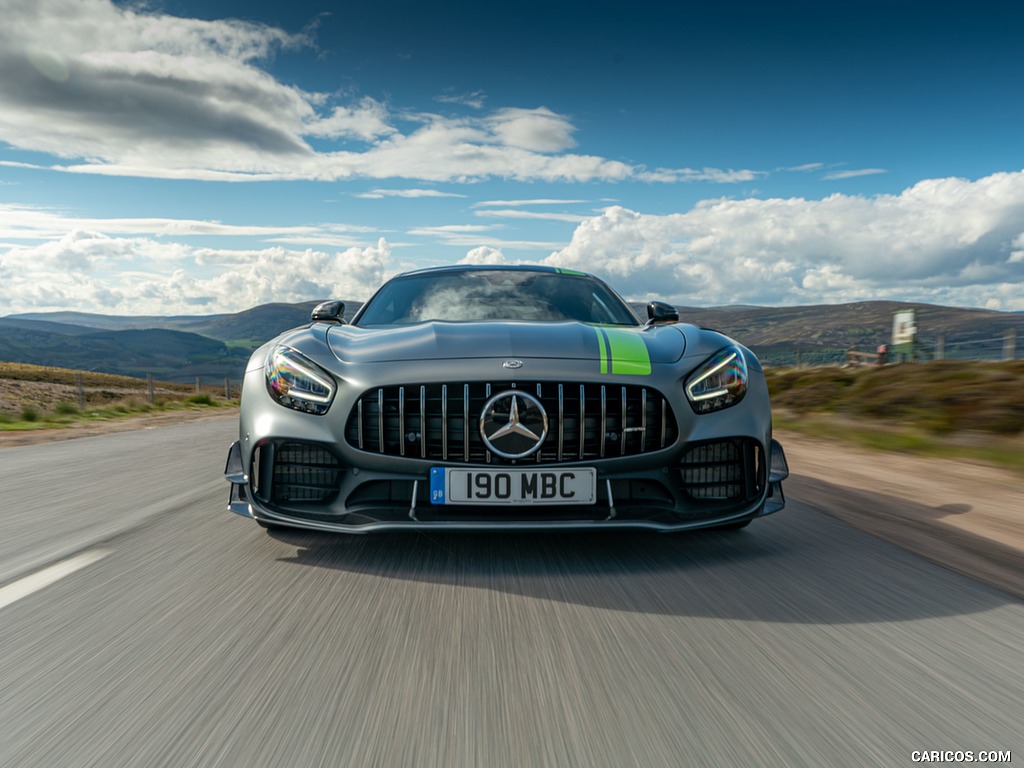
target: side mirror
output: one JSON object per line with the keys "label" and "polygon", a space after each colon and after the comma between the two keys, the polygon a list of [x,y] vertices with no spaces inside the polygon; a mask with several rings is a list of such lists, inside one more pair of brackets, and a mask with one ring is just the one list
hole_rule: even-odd
{"label": "side mirror", "polygon": [[345,304],[337,300],[333,300],[319,303],[313,310],[311,314],[311,323],[322,322],[344,324],[344,317]]}
{"label": "side mirror", "polygon": [[673,306],[667,303],[659,301],[653,301],[647,304],[648,325],[675,323],[679,322],[679,314],[677,309]]}

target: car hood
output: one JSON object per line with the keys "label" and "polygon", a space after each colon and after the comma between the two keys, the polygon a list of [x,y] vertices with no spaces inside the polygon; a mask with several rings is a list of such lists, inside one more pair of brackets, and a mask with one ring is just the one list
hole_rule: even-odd
{"label": "car hood", "polygon": [[474,323],[429,322],[411,325],[364,328],[346,325],[330,327],[327,337],[331,350],[340,361],[350,363],[365,363],[476,358],[550,358],[600,361],[608,372],[641,373],[652,364],[674,363],[681,358],[685,349],[685,338],[682,331],[673,325],[633,327],[591,325],[577,322],[547,323]]}

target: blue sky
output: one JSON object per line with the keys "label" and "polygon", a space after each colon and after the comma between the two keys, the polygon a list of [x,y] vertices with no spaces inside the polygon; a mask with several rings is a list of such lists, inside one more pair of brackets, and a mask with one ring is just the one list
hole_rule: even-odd
{"label": "blue sky", "polygon": [[274,301],[366,297],[384,278],[403,269],[455,262],[549,263],[594,271],[632,299],[660,298],[688,305],[756,304],[789,305],[887,298],[1024,311],[1024,8],[1003,2],[711,3],[520,3],[503,8],[481,3],[121,2],[102,0],[0,0],[0,314],[65,309],[131,314],[218,313]]}

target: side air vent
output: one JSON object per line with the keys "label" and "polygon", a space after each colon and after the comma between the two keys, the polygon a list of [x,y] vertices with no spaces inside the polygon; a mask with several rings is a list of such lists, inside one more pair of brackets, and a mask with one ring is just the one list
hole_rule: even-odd
{"label": "side air vent", "polygon": [[257,497],[265,503],[287,505],[328,505],[336,498],[342,471],[341,464],[331,451],[319,444],[300,441],[274,441],[261,444],[256,450],[254,457],[253,490]]}
{"label": "side air vent", "polygon": [[705,443],[694,446],[685,453],[681,461],[680,472],[685,491],[692,499],[704,501],[749,501],[761,496],[765,481],[765,470],[761,448],[755,441],[743,439],[733,439]]}

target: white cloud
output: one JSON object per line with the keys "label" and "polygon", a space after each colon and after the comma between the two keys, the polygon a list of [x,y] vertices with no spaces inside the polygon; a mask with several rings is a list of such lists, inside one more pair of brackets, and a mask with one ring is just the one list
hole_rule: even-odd
{"label": "white cloud", "polygon": [[636,178],[642,181],[664,183],[683,183],[705,181],[720,183],[734,183],[752,181],[767,174],[763,172],[748,170],[725,170],[714,168],[693,169],[689,168],[677,169],[668,169],[660,168],[653,171],[643,171],[636,174]]}
{"label": "white cloud", "polygon": [[0,255],[0,272],[6,288],[0,298],[0,314],[73,308],[110,313],[145,314],[206,313],[237,311],[269,302],[294,302],[324,298],[365,298],[396,270],[388,242],[382,238],[374,245],[330,253],[311,249],[300,251],[276,247],[247,251],[201,249],[138,238],[112,238],[96,232],[75,231],[56,241],[29,248],[13,248]]}
{"label": "white cloud", "polygon": [[[552,181],[736,182],[757,177],[754,171],[647,169],[604,158],[574,152],[576,127],[570,118],[545,107],[505,107],[468,118],[392,113],[386,104],[368,96],[346,102],[339,95],[314,92],[275,79],[266,69],[267,61],[284,52],[315,46],[310,33],[293,34],[267,25],[233,20],[186,19],[148,10],[148,4],[116,5],[110,0],[6,0],[0,36],[0,140],[18,149],[46,154],[58,159],[47,167],[62,172],[153,178],[219,181],[336,180],[355,178],[466,181],[493,178]],[[443,95],[437,101],[483,108],[483,94]]]}
{"label": "white cloud", "polygon": [[414,199],[419,198],[465,198],[466,195],[456,193],[444,192],[433,189],[373,189],[368,192],[352,195],[355,197],[363,199],[381,199],[394,197]]}
{"label": "white cloud", "polygon": [[477,248],[484,247],[495,249],[506,248],[539,251],[550,250],[559,246],[559,243],[536,241],[503,239],[489,234],[495,227],[484,225],[439,225],[441,226],[420,227],[409,230],[407,234],[431,239],[444,246]]}
{"label": "white cloud", "polygon": [[633,298],[659,296],[682,303],[705,305],[737,303],[792,304],[895,298],[991,307],[993,296],[1004,309],[1024,309],[1024,258],[1018,255],[1024,242],[1024,172],[997,174],[975,181],[953,178],[923,181],[899,194],[869,198],[835,195],[819,201],[792,199],[707,200],[688,212],[655,217],[615,206],[580,224],[568,246],[552,254],[546,262],[603,273]]}
{"label": "white cloud", "polygon": [[889,172],[885,169],[871,168],[866,169],[850,170],[833,172],[822,176],[823,180],[841,180],[866,176],[884,174]]}
{"label": "white cloud", "polygon": [[463,105],[475,109],[482,109],[487,96],[481,91],[473,91],[461,94],[454,94],[448,93],[435,97],[435,101],[441,103]]}
{"label": "white cloud", "polygon": [[484,246],[482,246],[469,251],[458,263],[462,264],[483,265],[498,265],[507,263],[503,253],[500,249]]}
{"label": "white cloud", "polygon": [[558,152],[576,146],[572,136],[575,129],[567,118],[545,108],[532,109],[501,109],[486,121],[502,145],[543,153]]}
{"label": "white cloud", "polygon": [[780,168],[781,171],[795,172],[799,172],[803,173],[821,170],[825,167],[823,163],[816,162],[795,166]]}
{"label": "white cloud", "polygon": [[490,231],[493,227],[486,225],[437,225],[439,226],[420,227],[409,230],[408,234],[412,235],[427,236],[438,236],[472,234]]}
{"label": "white cloud", "polygon": [[[429,251],[443,262],[506,263],[510,251],[529,250],[551,253],[546,263],[598,272],[632,299],[662,298],[684,304],[799,304],[887,298],[1024,311],[1024,173],[1000,173],[974,181],[955,178],[925,180],[896,195],[864,197],[835,194],[822,200],[788,199],[707,200],[684,212],[656,216],[616,206],[580,222],[567,245],[500,237],[507,231],[499,224],[453,224],[412,228],[404,234],[432,243]],[[331,297],[361,299],[398,268],[391,255],[396,245],[366,227],[326,224],[293,227],[160,218],[84,218],[33,206],[0,205],[0,313],[69,308],[105,312],[152,314],[235,311],[261,303]],[[209,247],[211,235],[232,244],[262,239],[261,246]],[[535,215],[514,206],[484,213]],[[192,235],[203,235],[204,248],[198,246]],[[299,244],[267,246],[266,241]]]}
{"label": "white cloud", "polygon": [[491,207],[515,207],[522,206],[555,205],[582,204],[588,202],[587,200],[577,199],[562,199],[540,198],[538,199],[508,200],[497,200],[481,201],[473,204],[472,208]]}
{"label": "white cloud", "polygon": [[333,224],[310,226],[233,225],[210,220],[159,218],[99,218],[71,216],[57,210],[16,204],[0,204],[0,237],[29,240],[62,238],[69,230],[95,230],[110,235],[257,237],[285,242],[315,243],[359,233],[375,232],[374,228],[358,225]]}
{"label": "white cloud", "polygon": [[563,213],[526,211],[515,209],[486,209],[474,211],[474,215],[480,217],[515,219],[560,221],[574,223],[584,221],[590,217],[584,215]]}
{"label": "white cloud", "polygon": [[1015,263],[1024,263],[1024,233],[1023,233],[1013,241],[1013,246],[1015,249],[1010,254],[1007,261],[1012,264]]}
{"label": "white cloud", "polygon": [[332,138],[356,138],[368,142],[380,137],[391,135],[396,132],[395,128],[387,123],[388,117],[387,111],[383,105],[371,98],[363,98],[355,107],[337,106],[328,117],[311,119],[304,127],[303,133],[308,136]]}

